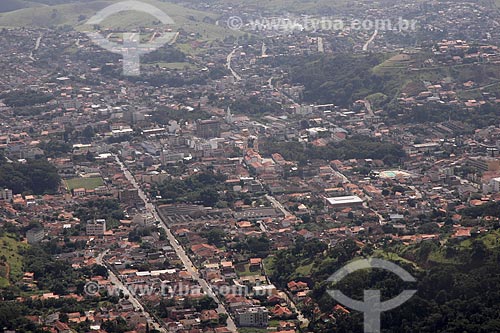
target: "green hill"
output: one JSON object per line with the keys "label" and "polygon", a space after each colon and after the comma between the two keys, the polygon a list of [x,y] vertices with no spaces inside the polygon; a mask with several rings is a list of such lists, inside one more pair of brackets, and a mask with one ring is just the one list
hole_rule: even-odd
{"label": "green hill", "polygon": [[0,239],[0,288],[6,287],[13,281],[19,280],[22,276],[22,257],[19,250],[26,249],[29,245],[16,240],[12,235],[4,234]]}
{"label": "green hill", "polygon": [[37,6],[40,6],[38,5],[28,1],[18,0],[2,0],[0,3],[0,13],[3,13],[10,12],[26,8]]}
{"label": "green hill", "polygon": [[[87,20],[99,11],[112,4],[119,1],[113,0],[108,0],[104,1],[96,1],[74,2],[63,4],[44,6],[35,8],[31,7],[3,13],[0,13],[0,27],[48,27],[68,25],[73,27],[78,30],[87,30],[92,28],[85,24]],[[172,28],[176,30],[182,29],[188,32],[200,34],[203,39],[213,39],[222,38],[227,35],[233,35],[235,32],[223,27],[212,24],[217,19],[217,15],[212,13],[193,10],[175,4],[163,2],[155,0],[148,0],[144,1],[151,4],[162,10],[174,20],[175,24]],[[147,14],[128,11],[109,16],[100,26],[103,28],[128,29],[140,27],[153,27],[158,25],[157,19]],[[21,1],[19,0],[7,0],[10,1]]]}

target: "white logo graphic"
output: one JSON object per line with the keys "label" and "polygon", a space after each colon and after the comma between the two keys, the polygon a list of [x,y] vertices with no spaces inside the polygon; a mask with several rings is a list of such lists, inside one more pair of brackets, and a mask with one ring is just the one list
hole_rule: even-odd
{"label": "white logo graphic", "polygon": [[[177,33],[171,32],[164,32],[162,36],[155,39],[146,44],[140,44],[140,34],[128,32],[123,34],[123,44],[113,43],[97,32],[91,31],[85,32],[94,43],[111,52],[123,55],[123,75],[136,76],[140,74],[140,56],[149,53],[174,40]],[[152,15],[165,25],[173,25],[174,21],[165,13],[156,7],[149,4],[137,1],[124,1],[109,6],[100,11],[85,23],[89,25],[95,25],[99,24],[111,15],[126,11],[132,11],[143,12]]]}
{"label": "white logo graphic", "polygon": [[[349,298],[339,290],[328,290],[329,294],[340,303],[350,308],[364,313],[364,332],[369,333],[379,333],[381,328],[380,321],[381,313],[395,308],[401,305],[410,299],[416,292],[416,290],[406,290],[393,299],[381,303],[381,294],[380,290],[364,290],[364,298],[363,302]],[[339,270],[330,277],[328,281],[337,283],[350,274],[356,271],[364,269],[377,268],[389,271],[397,275],[405,282],[416,282],[415,278],[405,270],[396,264],[381,259],[372,258],[355,261],[350,263]]]}

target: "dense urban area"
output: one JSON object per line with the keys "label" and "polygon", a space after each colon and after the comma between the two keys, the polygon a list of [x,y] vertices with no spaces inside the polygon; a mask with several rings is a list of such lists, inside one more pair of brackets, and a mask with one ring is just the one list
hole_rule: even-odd
{"label": "dense urban area", "polygon": [[[382,332],[500,332],[500,3],[496,1],[292,1],[146,1],[173,17],[175,41],[141,57],[140,76],[123,75],[123,58],[97,46],[85,32],[87,19],[115,1],[51,0],[1,0],[0,15],[0,330],[7,332],[116,332],[240,333],[362,332],[364,315],[332,299],[327,290],[339,289],[353,298],[362,299],[364,289],[380,289],[385,300],[409,288],[418,292],[399,308],[381,314]],[[119,44],[127,30],[147,41],[166,33],[165,26],[151,17],[120,13],[91,28]],[[396,263],[417,278],[411,284],[384,270],[359,271],[334,284],[328,278],[349,262],[362,258],[379,258]],[[324,23],[314,30],[299,22],[325,22],[326,17],[347,22],[369,20],[416,23],[414,29],[328,29]],[[237,28],[228,24],[239,19]]]}

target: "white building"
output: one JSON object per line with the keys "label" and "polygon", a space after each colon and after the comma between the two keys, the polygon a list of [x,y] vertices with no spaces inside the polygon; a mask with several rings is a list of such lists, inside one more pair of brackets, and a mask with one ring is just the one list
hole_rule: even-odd
{"label": "white building", "polygon": [[363,205],[363,201],[360,197],[356,196],[340,196],[342,197],[337,197],[325,198],[326,203],[329,207],[334,209],[337,208],[355,207],[359,207]]}
{"label": "white building", "polygon": [[254,286],[252,289],[254,295],[257,296],[269,296],[277,294],[278,292],[277,287],[272,284],[268,285],[262,285]]}
{"label": "white building", "polygon": [[139,213],[134,216],[132,220],[132,223],[135,224],[142,226],[149,226],[154,224],[155,220],[154,216],[150,213]]}
{"label": "white building", "polygon": [[490,180],[491,191],[495,193],[500,192],[500,177],[496,178],[494,178]]}
{"label": "white building", "polygon": [[9,201],[12,200],[13,195],[13,191],[9,189],[0,189],[0,199]]}
{"label": "white building", "polygon": [[185,158],[185,154],[181,152],[171,152],[163,149],[160,155],[160,159],[163,165],[168,164],[174,164],[178,162],[183,160]]}
{"label": "white building", "polygon": [[235,316],[236,321],[239,326],[244,327],[268,327],[269,314],[268,310],[264,307],[251,307],[253,308],[241,309],[236,311]]}
{"label": "white building", "polygon": [[483,183],[482,190],[483,188],[483,193],[496,193],[500,192],[500,177],[496,177],[498,178],[493,178],[488,182],[490,183]]}

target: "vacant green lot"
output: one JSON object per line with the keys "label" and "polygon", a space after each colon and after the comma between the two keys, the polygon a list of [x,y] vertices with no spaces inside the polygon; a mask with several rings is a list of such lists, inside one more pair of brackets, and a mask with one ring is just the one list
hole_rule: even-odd
{"label": "vacant green lot", "polygon": [[296,270],[296,274],[299,276],[305,277],[310,275],[313,267],[313,262],[309,263],[305,263],[297,268]]}
{"label": "vacant green lot", "polygon": [[15,281],[21,278],[23,273],[22,268],[22,257],[19,252],[23,249],[28,247],[28,245],[24,243],[20,242],[8,235],[4,235],[3,237],[0,237],[0,288],[10,285],[10,282],[14,280]]}
{"label": "vacant green lot", "polygon": [[67,189],[71,191],[72,190],[78,188],[84,188],[88,190],[91,190],[96,188],[97,187],[104,185],[103,179],[99,177],[96,177],[92,178],[76,178],[65,180],[65,182]]}
{"label": "vacant green lot", "polygon": [[250,276],[261,275],[261,274],[260,270],[252,271],[250,271],[250,266],[249,264],[245,264],[244,268],[246,269],[242,271],[238,270],[236,271],[238,275],[238,276],[243,277]]}

